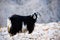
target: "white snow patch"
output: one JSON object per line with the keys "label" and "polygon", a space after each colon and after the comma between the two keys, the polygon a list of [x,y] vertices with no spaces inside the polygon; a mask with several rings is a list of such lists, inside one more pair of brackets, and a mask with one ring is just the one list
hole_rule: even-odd
{"label": "white snow patch", "polygon": [[2,31],[0,33],[0,40],[60,40],[60,22],[54,22],[50,23],[44,24],[45,23],[41,24],[36,23],[35,26],[34,30],[31,34],[25,33],[17,33],[15,36],[11,37],[10,36],[8,32],[7,27],[5,27],[1,28]]}

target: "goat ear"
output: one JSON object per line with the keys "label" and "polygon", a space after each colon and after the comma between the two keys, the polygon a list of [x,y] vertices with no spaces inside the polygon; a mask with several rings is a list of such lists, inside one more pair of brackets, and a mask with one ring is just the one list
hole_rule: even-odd
{"label": "goat ear", "polygon": [[33,19],[37,19],[37,14],[35,13],[32,15]]}
{"label": "goat ear", "polygon": [[33,15],[33,19],[36,19],[36,15]]}

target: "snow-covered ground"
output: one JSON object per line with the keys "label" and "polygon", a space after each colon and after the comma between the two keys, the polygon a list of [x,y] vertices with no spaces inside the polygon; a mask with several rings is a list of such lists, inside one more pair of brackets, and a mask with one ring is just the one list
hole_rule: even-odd
{"label": "snow-covered ground", "polygon": [[46,23],[40,24],[36,23],[35,26],[34,30],[31,34],[25,33],[17,33],[15,36],[11,37],[10,36],[8,32],[7,27],[4,27],[0,28],[0,40],[60,40],[60,22],[50,22],[52,23],[48,23],[44,24]]}

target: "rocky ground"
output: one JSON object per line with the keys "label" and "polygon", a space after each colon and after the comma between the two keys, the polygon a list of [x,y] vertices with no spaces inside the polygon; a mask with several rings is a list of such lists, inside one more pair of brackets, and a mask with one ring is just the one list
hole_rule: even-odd
{"label": "rocky ground", "polygon": [[43,24],[45,23],[41,24],[37,24],[36,22],[35,28],[33,32],[33,33],[30,34],[26,33],[19,33],[12,37],[11,38],[8,32],[7,27],[0,28],[0,40],[60,40],[60,22],[51,22],[53,23],[49,23]]}

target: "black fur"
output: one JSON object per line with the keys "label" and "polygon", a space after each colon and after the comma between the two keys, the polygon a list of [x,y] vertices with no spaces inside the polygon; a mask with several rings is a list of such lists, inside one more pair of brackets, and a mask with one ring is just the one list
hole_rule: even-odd
{"label": "black fur", "polygon": [[[15,35],[17,33],[19,33],[19,31],[22,32],[22,22],[24,22],[24,25],[27,25],[27,29],[29,32],[29,34],[32,33],[33,29],[34,30],[35,23],[37,19],[37,14],[35,13],[33,14],[28,16],[24,16],[16,15],[16,14],[11,16],[9,19],[11,20],[11,23],[12,25],[9,32],[10,34]],[[34,14],[36,18],[35,19],[33,18],[34,16]]]}

